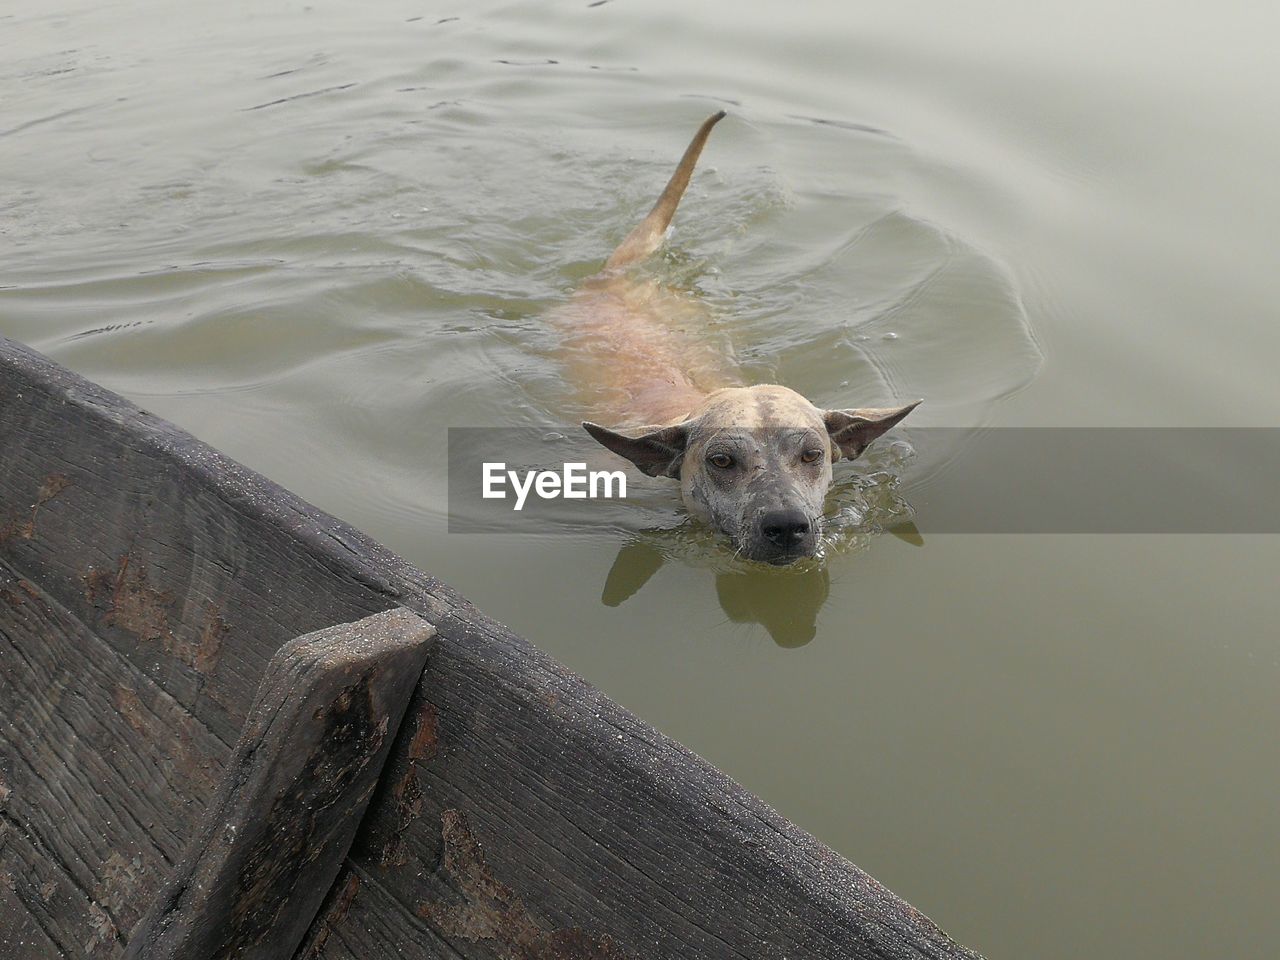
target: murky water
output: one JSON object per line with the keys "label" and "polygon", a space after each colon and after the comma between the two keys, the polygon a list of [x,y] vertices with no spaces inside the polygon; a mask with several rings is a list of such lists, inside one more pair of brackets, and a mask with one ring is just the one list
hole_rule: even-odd
{"label": "murky water", "polygon": [[[707,337],[732,349],[752,380],[779,380],[830,406],[926,397],[915,425],[1231,426],[1280,424],[1280,275],[1277,259],[1280,77],[1272,44],[1280,16],[1260,5],[837,4],[467,3],[124,5],[12,2],[0,10],[0,329],[184,426],[415,560],[722,768],[925,910],[959,939],[996,958],[1272,956],[1280,925],[1272,900],[1279,859],[1280,537],[886,535],[855,525],[821,564],[766,572],[724,562],[724,549],[680,522],[673,493],[650,487],[638,514],[615,504],[546,536],[446,534],[446,427],[513,426],[554,432],[572,416],[545,317],[645,212],[698,121],[726,106],[657,274],[708,307]],[[886,446],[871,465],[844,473],[837,501],[894,512],[893,493],[874,478],[933,471],[938,458]]]}

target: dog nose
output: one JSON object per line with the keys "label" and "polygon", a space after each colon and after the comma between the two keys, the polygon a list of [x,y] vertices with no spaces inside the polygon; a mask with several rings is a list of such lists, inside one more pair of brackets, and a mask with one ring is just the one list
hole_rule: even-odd
{"label": "dog nose", "polygon": [[809,518],[799,510],[781,510],[767,513],[761,517],[761,532],[766,539],[777,546],[788,548],[802,541],[811,528]]}

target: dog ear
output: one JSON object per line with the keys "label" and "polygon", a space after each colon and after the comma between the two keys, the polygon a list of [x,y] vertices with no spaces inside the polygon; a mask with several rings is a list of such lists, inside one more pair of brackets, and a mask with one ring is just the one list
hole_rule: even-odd
{"label": "dog ear", "polygon": [[679,479],[680,467],[687,445],[689,430],[686,424],[663,427],[641,427],[635,437],[615,432],[591,422],[583,422],[582,426],[594,439],[613,452],[630,461],[645,474],[656,477],[663,476]]}
{"label": "dog ear", "polygon": [[910,404],[896,408],[866,408],[825,411],[822,416],[833,445],[832,461],[842,458],[857,459],[872,441],[897,424],[923,401],[916,401]]}

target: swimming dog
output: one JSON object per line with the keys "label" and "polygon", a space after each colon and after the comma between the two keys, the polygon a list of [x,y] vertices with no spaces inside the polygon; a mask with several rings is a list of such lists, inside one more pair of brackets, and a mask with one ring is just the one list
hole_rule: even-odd
{"label": "swimming dog", "polygon": [[696,301],[639,274],[634,268],[659,250],[712,128],[726,115],[722,110],[702,123],[654,207],[610,255],[601,272],[584,282],[555,316],[570,377],[593,407],[614,418],[615,430],[587,420],[582,425],[595,440],[648,475],[677,479],[687,511],[729,537],[740,557],[782,565],[816,553],[825,499],[836,460],[858,458],[871,442],[906,417],[921,401],[890,408],[820,409],[794,390],[778,384],[745,385],[727,360],[698,339],[681,336],[681,329],[706,319]]}

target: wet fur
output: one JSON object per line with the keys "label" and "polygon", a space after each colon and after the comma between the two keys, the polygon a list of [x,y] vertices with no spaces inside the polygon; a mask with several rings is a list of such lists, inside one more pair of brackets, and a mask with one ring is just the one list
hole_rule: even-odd
{"label": "wet fur", "polygon": [[[728,357],[709,348],[703,339],[682,336],[681,329],[700,328],[706,318],[702,305],[631,269],[659,249],[712,128],[725,116],[721,111],[702,123],[653,209],[614,251],[599,274],[586,281],[552,319],[562,333],[562,358],[583,402],[602,419],[632,428],[617,431],[589,421],[582,425],[597,441],[651,475],[680,480],[682,498],[688,510],[731,538],[739,555],[782,564],[816,552],[825,496],[832,480],[832,463],[843,457],[854,458],[875,438],[905,417],[917,404],[885,409],[821,410],[790,388],[775,384],[745,385]],[[731,469],[715,466],[726,459],[733,460]]]}

